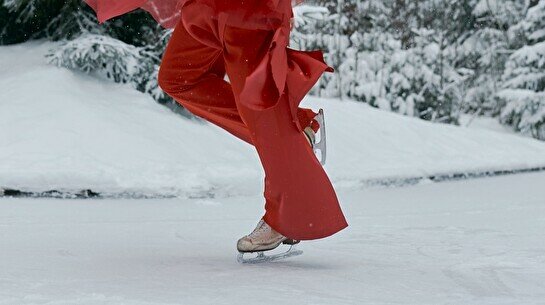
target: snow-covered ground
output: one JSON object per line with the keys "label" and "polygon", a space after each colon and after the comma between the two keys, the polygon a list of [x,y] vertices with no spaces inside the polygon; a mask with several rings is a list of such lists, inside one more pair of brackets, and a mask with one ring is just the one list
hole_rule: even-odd
{"label": "snow-covered ground", "polygon": [[330,239],[302,243],[303,256],[284,261],[259,265],[239,265],[235,259],[235,240],[254,226],[262,210],[262,198],[258,196],[240,196],[222,199],[88,200],[0,199],[0,305],[46,304],[51,305],[82,305],[267,304],[328,305],[334,304],[495,305],[545,305],[545,172],[491,178],[419,185],[401,188],[371,188],[355,191],[343,190],[338,194],[351,226]]}
{"label": "snow-covered ground", "polygon": [[[128,87],[46,64],[43,54],[54,44],[47,42],[36,42],[0,48],[0,187],[39,191],[54,189],[93,189],[94,191],[119,194],[135,192],[141,194],[186,197],[209,197],[248,196],[262,193],[263,174],[254,148],[211,125],[185,119],[154,102],[151,98]],[[312,108],[325,107],[329,149],[326,169],[336,187],[342,189],[357,189],[371,180],[395,179],[459,173],[533,168],[545,166],[545,143],[511,134],[487,130],[435,124],[374,109],[356,102],[308,98],[303,104]]]}

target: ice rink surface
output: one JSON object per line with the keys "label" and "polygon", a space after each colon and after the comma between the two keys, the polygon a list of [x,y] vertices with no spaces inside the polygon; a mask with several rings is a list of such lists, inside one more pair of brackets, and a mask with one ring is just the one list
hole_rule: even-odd
{"label": "ice rink surface", "polygon": [[350,226],[346,230],[329,239],[302,243],[299,248],[306,252],[303,256],[284,261],[259,265],[241,265],[236,262],[235,241],[252,229],[262,212],[262,198],[258,196],[240,196],[225,198],[134,200],[82,200],[0,199],[0,304],[94,305],[111,304],[149,305],[194,304],[402,304],[426,305],[455,304],[496,305],[509,304],[518,305],[545,304],[545,172],[481,179],[416,185],[400,188],[375,187],[339,192]]}

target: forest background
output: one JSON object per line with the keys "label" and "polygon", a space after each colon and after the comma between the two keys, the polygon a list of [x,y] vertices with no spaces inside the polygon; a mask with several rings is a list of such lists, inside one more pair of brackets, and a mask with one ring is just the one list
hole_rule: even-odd
{"label": "forest background", "polygon": [[[307,0],[304,5],[296,7],[297,20],[292,36],[291,47],[304,50],[323,49],[327,61],[338,73],[324,75],[311,94],[326,97],[356,100],[384,110],[440,123],[461,124],[461,116],[492,117],[515,131],[545,141],[545,0]],[[161,28],[146,12],[136,11],[99,25],[92,10],[81,0],[0,0],[0,46],[38,39],[46,39],[60,42],[47,55],[47,60],[52,64],[89,73],[118,82],[131,84],[135,89],[150,94],[160,103],[186,116],[192,116],[164,93],[157,84],[157,76],[162,55],[172,31]]]}

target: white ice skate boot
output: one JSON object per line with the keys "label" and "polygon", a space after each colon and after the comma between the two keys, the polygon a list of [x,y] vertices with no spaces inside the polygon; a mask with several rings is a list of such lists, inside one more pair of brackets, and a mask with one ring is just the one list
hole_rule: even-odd
{"label": "white ice skate boot", "polygon": [[314,119],[320,124],[319,133],[319,139],[316,138],[317,136],[313,129],[309,126],[305,127],[303,131],[309,143],[317,155],[319,152],[320,159],[320,163],[325,166],[326,158],[326,142],[325,121],[323,109],[320,109],[318,114]]}
{"label": "white ice skate boot", "polygon": [[[238,261],[242,263],[256,263],[276,260],[302,254],[302,251],[294,250],[293,246],[299,242],[286,237],[272,229],[262,218],[252,233],[239,239],[237,243],[237,249],[239,252]],[[263,251],[269,251],[276,248],[281,244],[286,244],[291,246],[286,252],[269,256],[265,255]],[[244,257],[244,253],[257,253],[257,257],[245,259]]]}

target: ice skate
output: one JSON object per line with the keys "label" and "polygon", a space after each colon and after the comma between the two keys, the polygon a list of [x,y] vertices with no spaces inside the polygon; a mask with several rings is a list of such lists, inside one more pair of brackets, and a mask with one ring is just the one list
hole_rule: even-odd
{"label": "ice skate", "polygon": [[[294,245],[300,241],[293,240],[286,237],[272,229],[262,218],[252,233],[239,239],[237,243],[237,249],[239,252],[237,259],[240,263],[258,263],[278,260],[294,256],[301,255],[302,251],[294,249]],[[266,256],[265,251],[270,251],[276,248],[282,244],[285,244],[290,246],[287,251]],[[255,253],[256,256],[249,258],[245,258],[244,255],[249,253]]]}
{"label": "ice skate", "polygon": [[326,158],[326,139],[325,122],[323,109],[320,109],[318,115],[316,115],[315,119],[320,125],[318,136],[310,126],[305,127],[304,132],[306,136],[307,140],[313,149],[316,154],[320,156],[320,163],[325,166]]}

